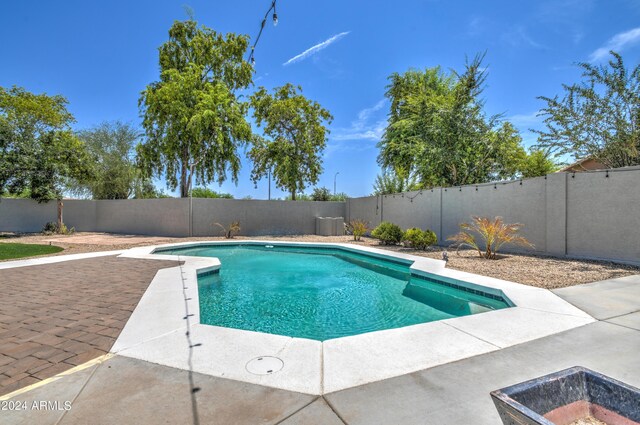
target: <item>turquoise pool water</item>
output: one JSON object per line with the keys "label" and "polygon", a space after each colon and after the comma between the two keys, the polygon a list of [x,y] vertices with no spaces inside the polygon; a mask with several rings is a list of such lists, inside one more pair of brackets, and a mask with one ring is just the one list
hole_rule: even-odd
{"label": "turquoise pool water", "polygon": [[217,257],[222,263],[220,272],[199,277],[200,323],[319,340],[323,340],[434,321],[508,307],[506,301],[455,288],[434,280],[412,276],[409,269],[411,263],[389,258],[384,259],[339,249],[284,246],[267,247],[263,245],[211,245],[155,252],[164,254]]}

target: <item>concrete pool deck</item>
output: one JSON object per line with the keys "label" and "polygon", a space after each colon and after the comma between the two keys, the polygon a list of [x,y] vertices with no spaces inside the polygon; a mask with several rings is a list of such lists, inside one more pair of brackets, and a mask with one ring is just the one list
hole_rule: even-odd
{"label": "concrete pool deck", "polygon": [[[173,423],[212,424],[355,425],[399,424],[406,425],[456,424],[492,425],[499,424],[500,420],[489,395],[490,391],[575,365],[585,366],[637,387],[640,383],[640,276],[636,276],[634,283],[626,287],[626,302],[616,310],[629,326],[623,326],[604,320],[511,347],[405,375],[321,396],[296,393],[182,370],[116,355],[112,358],[11,398],[14,402],[26,403],[28,409],[21,411],[0,411],[0,421],[4,424],[96,424],[129,423],[142,424]],[[72,403],[69,410],[34,410],[30,406],[43,400]],[[605,286],[616,291],[618,282],[610,281]],[[594,293],[603,303],[607,303],[606,295]]]}
{"label": "concrete pool deck", "polygon": [[[488,393],[492,390],[574,365],[586,366],[636,386],[640,386],[640,360],[637,355],[640,347],[640,275],[571,288],[577,291],[558,290],[549,317],[564,316],[558,308],[572,307],[560,299],[565,297],[577,308],[604,320],[565,330],[552,328],[549,336],[528,335],[523,343],[513,345],[509,339],[490,342],[494,349],[462,357],[453,362],[418,364],[414,370],[383,373],[371,381],[344,389],[322,390],[323,395],[274,388],[269,381],[259,386],[237,378],[230,367],[230,376],[197,370],[198,363],[216,369],[218,358],[195,353],[212,350],[229,359],[237,357],[237,351],[224,351],[240,341],[230,332],[226,339],[214,337],[203,328],[214,328],[195,323],[196,312],[185,310],[189,285],[163,289],[181,299],[180,309],[166,310],[165,321],[172,322],[178,313],[180,325],[165,342],[177,344],[173,350],[168,345],[168,356],[182,357],[178,366],[156,364],[123,354],[128,349],[140,350],[144,343],[134,343],[129,348],[112,346],[113,354],[74,373],[55,378],[52,382],[23,393],[14,393],[7,401],[29,401],[26,412],[0,410],[0,423],[219,423],[350,424],[499,423]],[[399,357],[414,350],[417,357],[428,357],[436,345],[427,331],[425,343],[419,344],[410,333],[398,338],[399,348],[388,342],[384,345],[394,348],[389,355]],[[211,259],[199,258],[200,264],[162,269],[155,277],[169,275],[177,270],[187,275],[199,267],[212,267]],[[72,410],[33,410],[34,401],[72,401]],[[362,370],[390,367],[374,361]],[[542,314],[536,305],[532,305],[525,314]],[[468,325],[477,330],[485,329],[487,322]],[[155,334],[156,343],[169,335]],[[292,348],[295,344],[288,340],[282,348]],[[143,297],[154,295],[150,285]],[[343,368],[358,370],[358,365],[350,364]],[[553,321],[541,324],[546,327],[554,325]],[[242,357],[236,361],[244,365],[246,359]],[[526,316],[527,320],[540,320],[533,316]],[[466,318],[479,317],[496,311]]]}

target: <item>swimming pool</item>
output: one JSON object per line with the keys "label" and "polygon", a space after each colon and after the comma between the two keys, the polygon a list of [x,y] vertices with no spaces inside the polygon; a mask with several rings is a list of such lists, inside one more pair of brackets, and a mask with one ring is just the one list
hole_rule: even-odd
{"label": "swimming pool", "polygon": [[219,272],[202,275],[198,278],[198,291],[200,306],[200,321],[204,324],[318,340],[324,340],[464,316],[509,307],[508,301],[500,297],[433,276],[420,276],[410,273],[411,261],[390,257],[380,257],[338,248],[255,244],[226,244],[171,248],[154,251],[158,254],[216,257],[222,262]]}

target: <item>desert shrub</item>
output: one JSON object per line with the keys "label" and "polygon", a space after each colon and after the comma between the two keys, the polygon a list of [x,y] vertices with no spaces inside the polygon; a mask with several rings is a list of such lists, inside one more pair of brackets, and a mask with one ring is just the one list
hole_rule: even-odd
{"label": "desert shrub", "polygon": [[429,246],[434,245],[437,241],[437,237],[435,233],[429,229],[423,230],[419,228],[412,228],[407,230],[404,234],[403,240],[408,242],[415,249],[419,249],[424,250]]}
{"label": "desert shrub", "polygon": [[359,241],[364,234],[369,230],[369,223],[363,220],[355,219],[350,221],[347,225],[347,231],[353,235],[355,241]]}
{"label": "desert shrub", "polygon": [[235,221],[231,223],[230,223],[228,227],[226,227],[219,223],[214,223],[214,225],[220,227],[225,238],[227,239],[231,239],[240,232],[241,228],[240,227],[240,223],[239,221]]}
{"label": "desert shrub", "polygon": [[403,232],[401,228],[397,225],[389,222],[382,222],[371,232],[371,236],[377,239],[379,239],[381,244],[388,245],[394,245],[400,243],[403,237]]}
{"label": "desert shrub", "polygon": [[56,222],[51,221],[46,223],[43,228],[42,231],[43,234],[48,235],[52,234],[57,233],[57,231],[58,227]]}
{"label": "desert shrub", "polygon": [[48,222],[43,226],[42,233],[46,235],[59,234],[67,235],[75,233],[75,227],[68,228],[63,222],[59,228],[57,222],[50,221],[52,222]]}
{"label": "desert shrub", "polygon": [[[482,257],[488,259],[497,259],[497,253],[502,246],[506,244],[510,244],[515,246],[534,247],[527,239],[519,234],[519,230],[524,226],[518,223],[510,224],[504,223],[502,217],[496,217],[492,220],[485,217],[472,216],[472,222],[460,224],[461,232],[448,238],[458,250],[464,246],[477,250],[478,254]],[[476,241],[476,236],[480,238],[480,242]],[[484,251],[480,248],[484,245]]]}

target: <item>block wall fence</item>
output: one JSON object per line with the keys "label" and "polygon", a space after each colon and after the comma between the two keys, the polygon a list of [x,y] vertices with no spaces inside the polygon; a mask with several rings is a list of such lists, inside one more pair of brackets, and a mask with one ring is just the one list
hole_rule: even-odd
{"label": "block wall fence", "polygon": [[[299,234],[315,234],[315,216],[345,217],[345,202],[311,202],[211,199],[194,198],[191,203],[188,198],[163,198],[161,199],[123,200],[64,200],[63,216],[65,224],[79,231],[178,237],[197,236],[219,236],[222,230],[213,223],[218,222],[226,227],[233,221],[239,221],[241,226],[241,234],[249,236]],[[57,216],[57,207],[55,201],[39,204],[32,200],[3,198],[0,202],[0,231],[39,232],[47,221],[55,221]]]}
{"label": "block wall fence", "polygon": [[[316,217],[345,217],[345,221],[361,218],[374,226],[384,220],[393,222],[404,228],[414,227],[429,228],[437,234],[440,244],[446,245],[446,238],[456,233],[461,222],[469,221],[471,216],[501,216],[508,222],[524,223],[523,233],[535,246],[535,252],[554,256],[614,260],[640,265],[640,167],[628,167],[607,172],[559,173],[531,179],[485,185],[441,188],[391,195],[352,198],[344,202],[281,201],[212,199],[171,199],[125,200],[64,200],[64,222],[81,231],[184,237],[220,235],[220,230],[212,224],[218,222],[226,226],[232,221],[240,220],[243,236],[314,234]],[[56,219],[56,202],[39,204],[28,199],[0,199],[0,231],[39,232],[45,223]]]}
{"label": "block wall fence", "polygon": [[522,232],[535,246],[534,252],[555,256],[612,260],[640,265],[640,167],[629,167],[615,170],[577,173],[555,173],[542,177],[492,184],[430,189],[416,192],[348,199],[346,213],[347,220],[360,219],[368,221],[372,227],[383,221],[390,221],[399,225],[404,229],[411,227],[429,228],[435,232],[441,245],[446,245],[446,238],[458,232],[460,223],[470,220],[472,215],[493,217],[502,216],[506,222],[525,224]]}

